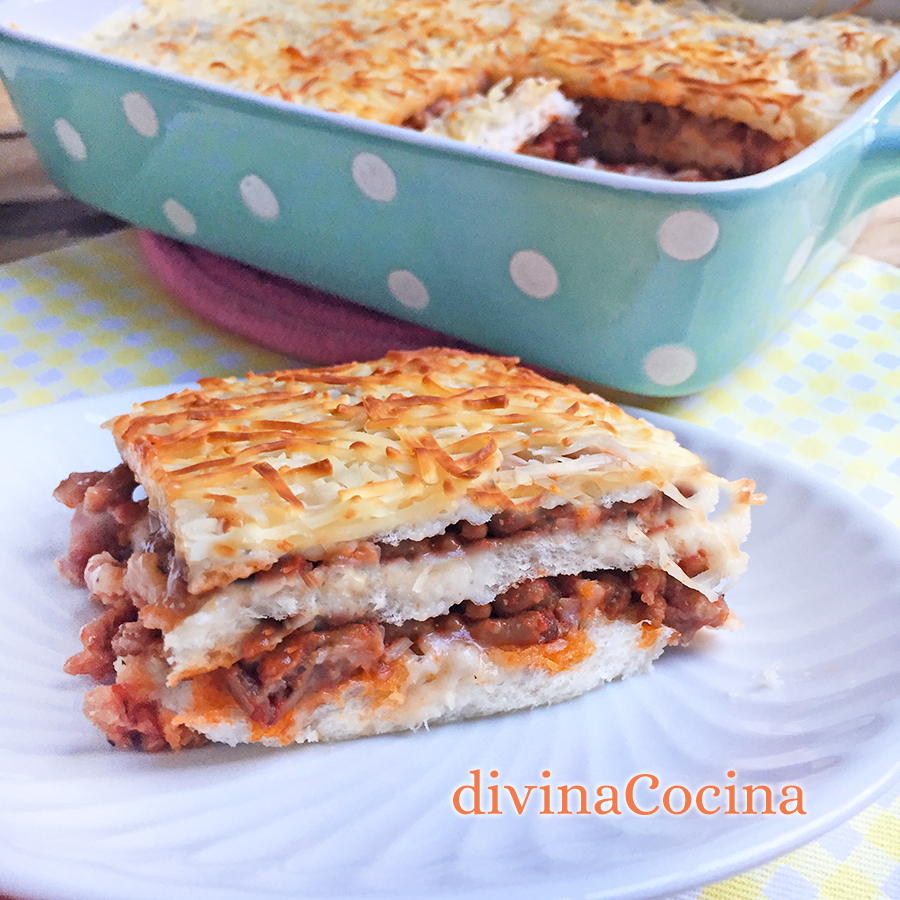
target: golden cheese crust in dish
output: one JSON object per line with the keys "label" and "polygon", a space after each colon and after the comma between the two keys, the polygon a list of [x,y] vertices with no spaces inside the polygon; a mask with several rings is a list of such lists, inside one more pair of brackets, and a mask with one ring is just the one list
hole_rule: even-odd
{"label": "golden cheese crust in dish", "polygon": [[[490,147],[507,147],[510,118],[517,118],[515,151],[604,167],[650,163],[676,177],[678,167],[694,166],[705,179],[751,174],[787,159],[844,120],[900,67],[900,26],[851,15],[759,22],[746,21],[720,7],[687,0],[543,0],[521,5],[499,0],[380,0],[285,3],[261,0],[146,0],[146,10],[130,18],[111,21],[89,38],[91,47],[174,71],[317,108],[393,124],[411,126]],[[507,79],[515,85],[535,78],[534,104],[546,84],[558,92],[557,103],[524,112],[501,91],[474,111],[460,104]],[[536,141],[555,122],[577,127],[549,137]],[[580,106],[591,100],[583,116],[566,112],[564,100]],[[578,153],[572,151],[573,133],[587,141]],[[614,131],[618,138],[602,139],[597,131]]]}
{"label": "golden cheese crust in dish", "polygon": [[81,634],[85,649],[68,662],[68,671],[108,682],[90,692],[85,709],[115,744],[150,749],[189,746],[206,739],[271,743],[341,739],[532,706],[576,696],[615,678],[646,670],[667,645],[687,641],[700,629],[736,625],[722,595],[746,565],[740,546],[749,528],[749,508],[760,499],[749,480],[728,482],[713,474],[671,435],[600,398],[544,378],[510,359],[431,349],[394,353],[374,362],[201,381],[199,386],[145,404],[108,422],[124,463],[112,472],[76,473],[59,486],[56,497],[75,510],[70,548],[58,565],[66,578],[87,585],[103,611]]}

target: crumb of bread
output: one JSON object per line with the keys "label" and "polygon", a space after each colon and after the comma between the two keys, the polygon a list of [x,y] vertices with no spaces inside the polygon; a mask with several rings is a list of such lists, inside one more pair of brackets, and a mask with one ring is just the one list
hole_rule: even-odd
{"label": "crumb of bread", "polygon": [[757,686],[761,689],[772,689],[783,685],[784,681],[779,672],[780,663],[773,663],[758,673],[756,678]]}

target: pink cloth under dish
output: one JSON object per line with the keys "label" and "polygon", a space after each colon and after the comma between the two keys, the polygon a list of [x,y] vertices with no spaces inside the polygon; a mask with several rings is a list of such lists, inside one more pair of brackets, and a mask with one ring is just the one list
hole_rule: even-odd
{"label": "pink cloth under dish", "polygon": [[376,312],[329,294],[148,231],[140,231],[140,243],[149,266],[165,287],[188,308],[204,319],[260,345],[310,363],[329,364],[380,357],[390,350],[417,349],[428,346],[473,347],[441,333]]}

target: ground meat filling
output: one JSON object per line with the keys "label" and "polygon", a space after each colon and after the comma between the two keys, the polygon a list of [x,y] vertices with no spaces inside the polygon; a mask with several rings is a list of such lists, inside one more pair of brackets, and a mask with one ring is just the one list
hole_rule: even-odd
{"label": "ground meat filling", "polygon": [[56,488],[53,496],[69,508],[74,510],[70,528],[70,541],[67,554],[56,563],[60,572],[67,580],[79,585],[84,584],[84,572],[89,559],[96,554],[105,551],[117,559],[125,559],[130,554],[132,545],[132,529],[136,522],[146,514],[146,502],[137,502],[132,499],[137,485],[127,465],[123,464],[108,472],[73,473]]}
{"label": "ground meat filling", "polygon": [[[587,164],[606,170],[686,181],[713,181],[747,176],[770,169],[789,158],[794,150],[789,141],[776,139],[743,123],[720,117],[701,116],[684,109],[651,102],[622,101],[579,96],[580,112],[575,122],[553,121],[542,133],[523,144],[517,153],[572,164]],[[403,124],[418,130],[424,129],[431,118],[440,115],[454,104],[446,97]]]}
{"label": "ground meat filling", "polygon": [[661,571],[644,566],[631,572],[607,571],[531,579],[508,589],[489,604],[479,606],[469,601],[454,607],[445,615],[396,625],[366,621],[337,625],[322,620],[279,640],[279,623],[263,623],[244,645],[247,656],[220,674],[220,681],[252,720],[267,727],[276,723],[301,702],[318,693],[324,702],[332,689],[359,674],[377,675],[389,671],[389,662],[408,650],[424,656],[427,641],[435,636],[473,642],[485,648],[522,648],[552,643],[582,628],[600,615],[607,620],[621,619],[654,627],[666,625],[677,631],[679,641],[689,640],[700,628],[721,626],[730,614],[723,598],[713,601]]}
{"label": "ground meat filling", "polygon": [[171,727],[172,714],[138,685],[116,682],[116,659],[131,657],[163,658],[162,631],[139,620],[140,611],[154,601],[161,604],[166,598],[172,607],[186,593],[170,537],[151,522],[146,501],[133,499],[137,485],[129,468],[123,464],[109,472],[74,473],[55,490],[54,497],[73,510],[68,553],[56,562],[60,573],[71,582],[89,587],[92,599],[102,607],[100,614],[81,629],[82,651],[68,659],[63,667],[67,674],[88,676],[101,683],[85,697],[84,710],[87,718],[100,728],[114,746],[153,752],[175,746],[186,747],[202,745],[207,739],[187,727]]}
{"label": "ground meat filling", "polygon": [[[370,621],[317,620],[296,631],[277,621],[263,621],[243,642],[240,661],[211,675],[255,723],[269,728],[302,702],[324,703],[340,686],[359,676],[388,677],[393,662],[408,651],[421,656],[434,636],[471,641],[485,648],[526,648],[564,639],[597,616],[672,627],[683,642],[704,626],[720,626],[729,614],[723,600],[712,601],[664,572],[646,567],[629,572],[605,571],[531,579],[515,585],[484,606],[465,601],[440,617],[394,625]],[[66,662],[66,673],[87,675],[101,683],[85,700],[85,713],[116,746],[152,750],[201,744],[206,739],[185,726],[172,727],[172,713],[140,686],[117,672],[117,666],[133,658],[164,667],[163,633],[172,622],[162,610],[184,615],[201,600],[187,595],[183,569],[174,552],[170,535],[149,516],[146,500],[134,500],[136,484],[126,465],[109,472],[75,473],[58,487],[55,496],[74,511],[70,547],[58,567],[69,580],[86,585],[102,610],[80,633],[84,649]],[[315,576],[316,567],[329,564],[367,564],[414,559],[428,553],[450,553],[532,532],[576,529],[635,519],[647,531],[667,527],[672,500],[657,492],[641,500],[577,509],[567,503],[552,509],[502,511],[481,525],[461,521],[434,537],[394,544],[363,542],[335,550],[326,559],[312,561],[296,555],[282,560],[272,571],[256,577]],[[706,556],[700,551],[680,562],[689,578],[707,569]]]}
{"label": "ground meat filling", "polygon": [[[67,660],[63,670],[68,674],[89,676],[101,684],[85,696],[84,711],[88,719],[100,728],[115,747],[153,752],[171,747],[199,746],[207,741],[187,726],[171,726],[172,714],[140,684],[117,683],[116,660],[132,657],[163,661],[164,655],[162,631],[149,627],[138,620],[141,592],[133,582],[140,577],[144,554],[132,555],[127,564],[117,561],[107,550],[91,556],[83,575],[92,597],[102,608],[101,613],[82,628],[80,638],[84,649]],[[152,567],[158,573],[154,558]]]}
{"label": "ground meat filling", "polygon": [[546,130],[520,147],[517,152],[526,155],[573,164],[578,163],[584,156],[581,147],[585,132],[575,124],[557,121],[550,124]]}
{"label": "ground meat filling", "polygon": [[775,140],[764,133],[729,119],[700,116],[683,109],[658,104],[584,98],[576,124],[585,132],[579,147],[582,158],[592,157],[605,164],[614,165],[642,164],[659,166],[667,170],[697,169],[706,180],[730,179],[758,173],[784,162],[790,154],[789,142]]}
{"label": "ground meat filling", "polygon": [[382,663],[385,651],[383,627],[374,622],[368,621],[319,630],[293,632],[283,639],[275,649],[261,653],[252,659],[243,660],[224,671],[222,680],[231,694],[251,720],[265,726],[271,726],[281,719],[302,700],[320,692],[324,696],[343,682],[362,672],[374,672]]}
{"label": "ground meat filling", "polygon": [[[183,563],[176,553],[172,536],[149,511],[147,499],[135,500],[134,495],[138,486],[129,467],[122,464],[109,472],[73,473],[56,488],[52,496],[74,511],[70,527],[70,539],[66,554],[57,561],[57,568],[63,576],[76,585],[86,585],[91,560],[104,552],[110,558],[106,561],[127,565],[132,589],[139,607],[153,606],[160,611],[156,615],[151,611],[143,618],[160,627],[168,626],[194,611],[204,600],[188,594]],[[103,588],[88,583],[93,595]]]}
{"label": "ground meat filling", "polygon": [[[621,523],[632,516],[647,529],[667,526],[666,511],[673,508],[675,502],[658,491],[647,497],[633,502],[619,501],[608,506],[596,505],[577,509],[571,504],[566,503],[550,509],[543,508],[527,511],[511,509],[495,514],[486,523],[476,524],[465,521],[453,524],[440,534],[418,540],[402,540],[394,544],[363,542],[348,548],[339,548],[326,558],[331,561],[340,556],[359,561],[378,561],[385,562],[395,559],[415,559],[427,553],[448,554],[462,549],[469,550],[478,545],[492,545],[501,540],[522,534],[579,530],[598,526],[605,523]],[[297,566],[296,556],[284,561],[282,565]]]}

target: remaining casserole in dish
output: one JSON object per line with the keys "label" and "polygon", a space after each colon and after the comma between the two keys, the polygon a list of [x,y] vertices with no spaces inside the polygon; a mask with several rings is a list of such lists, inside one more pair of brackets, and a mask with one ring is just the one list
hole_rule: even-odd
{"label": "remaining casserole in dish", "polygon": [[60,485],[56,496],[74,510],[70,551],[59,563],[62,574],[87,586],[104,611],[81,632],[85,650],[67,663],[67,671],[109,681],[88,694],[85,711],[116,745],[150,750],[189,746],[204,740],[277,744],[356,737],[528,707],[573,697],[613,679],[645,671],[667,645],[688,640],[701,628],[736,624],[722,597],[746,564],[739,546],[749,530],[749,507],[761,500],[748,479],[726,483],[665,432],[597,397],[543,378],[512,360],[447,350],[394,353],[370,363],[202,381],[199,387],[143,404],[107,423],[125,462],[112,472],[76,473]]}
{"label": "remaining casserole in dish", "polygon": [[634,165],[693,178],[720,178],[754,174],[781,163],[846,119],[900,68],[900,27],[851,15],[783,22],[753,22],[697,0],[549,0],[521,6],[500,0],[321,2],[279,3],[266,0],[145,0],[145,9],[98,30],[91,47],[173,71],[329,111],[411,127],[489,147],[591,165]]}
{"label": "remaining casserole in dish", "polygon": [[[306,17],[281,53],[271,54],[263,20],[230,24],[240,32],[207,59],[208,75],[229,74],[224,85],[86,49],[79,42],[115,12],[121,0],[0,0],[0,39],[0,74],[53,181],[76,196],[131,222],[481,346],[608,386],[644,394],[681,394],[708,386],[737,366],[804,301],[844,253],[862,212],[900,191],[900,119],[893,25],[875,20],[895,12],[892,2],[874,0],[864,8],[874,18],[766,25],[691,22],[660,27],[655,57],[593,35],[586,44],[571,27],[611,7],[578,2],[561,11],[557,0],[528,4],[514,30],[507,14],[517,5],[446,3],[300,5]],[[409,37],[400,49],[419,66],[411,85],[379,80],[379,73],[397,70],[375,33],[396,28],[382,15],[403,8]],[[271,68],[274,92],[251,79],[240,89],[229,87],[241,41]],[[158,63],[188,66],[186,45],[209,49],[202,26],[186,25]],[[677,8],[639,3],[629,15],[668,15]],[[744,0],[745,11],[776,12],[774,0]],[[729,67],[739,73],[735,87],[714,87]],[[195,14],[214,24],[211,4],[197,4]],[[458,131],[480,135],[477,145],[450,137]],[[476,26],[485,34],[479,44],[462,39]],[[484,22],[450,14],[482,9]],[[616,33],[651,27],[618,23]],[[331,23],[317,32],[316,9]],[[418,38],[425,21],[435,32]]]}

